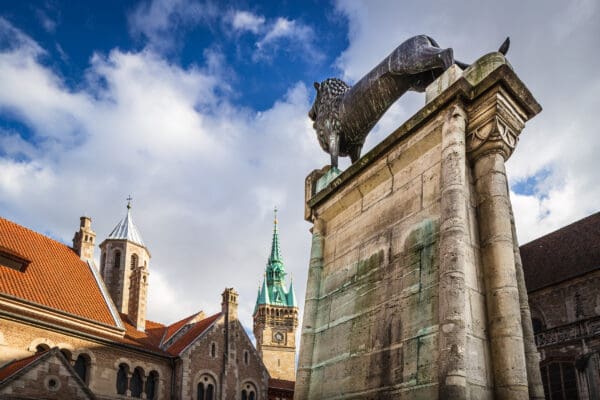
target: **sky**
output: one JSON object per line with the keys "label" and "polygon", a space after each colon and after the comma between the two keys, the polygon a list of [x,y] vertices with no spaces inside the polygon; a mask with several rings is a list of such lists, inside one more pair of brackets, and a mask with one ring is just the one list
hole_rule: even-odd
{"label": "sky", "polygon": [[[219,312],[222,289],[233,286],[239,293],[241,323],[251,330],[251,314],[270,250],[274,206],[278,207],[281,247],[285,265],[303,306],[310,247],[310,224],[303,220],[304,178],[313,170],[328,164],[330,157],[321,150],[307,114],[315,95],[312,83],[337,76],[352,85],[409,36],[428,34],[443,47],[453,47],[456,58],[469,63],[498,47],[507,35],[512,37],[508,60],[544,109],[525,128],[507,168],[520,243],[525,243],[600,210],[600,132],[594,116],[600,109],[600,45],[600,3],[594,0],[552,1],[344,1],[208,2],[192,0],[108,1],[0,1],[0,216],[70,245],[81,215],[89,215],[99,244],[126,213],[126,197],[133,196],[132,215],[152,255],[150,266],[148,318],[168,324],[198,311]],[[394,104],[369,135],[363,154],[424,106],[424,94],[409,93]],[[350,164],[346,159],[340,162],[342,170]]]}

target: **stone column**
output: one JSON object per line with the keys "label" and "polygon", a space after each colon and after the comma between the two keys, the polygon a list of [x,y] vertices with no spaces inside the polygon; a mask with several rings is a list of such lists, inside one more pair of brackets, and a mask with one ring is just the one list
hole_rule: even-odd
{"label": "stone column", "polygon": [[530,399],[544,400],[544,393],[540,370],[540,358],[535,341],[528,298],[523,269],[516,230],[513,211],[511,206],[511,222],[513,238],[513,248],[515,260],[516,275],[519,293],[519,300],[520,306],[526,364]]}
{"label": "stone column", "polygon": [[439,366],[439,398],[444,399],[466,399],[467,394],[466,387],[465,354],[466,345],[465,314],[465,277],[466,251],[469,247],[468,240],[466,163],[465,136],[466,113],[460,104],[450,106],[442,127],[441,195],[440,248],[439,287]]}
{"label": "stone column", "polygon": [[307,291],[305,297],[304,313],[297,373],[296,380],[294,399],[300,400],[309,399],[309,394],[311,381],[312,365],[316,331],[316,321],[320,292],[321,275],[323,267],[324,227],[324,223],[320,218],[315,218],[312,230],[312,239],[310,261],[307,283]]}
{"label": "stone column", "polygon": [[502,400],[529,400],[527,375],[518,287],[515,264],[514,247],[511,219],[511,210],[505,166],[505,162],[511,154],[526,120],[525,114],[501,85],[496,85],[475,99],[469,111],[469,124],[467,138],[467,149],[474,171],[475,187],[478,198],[478,221],[480,237],[480,246],[485,280],[488,323],[495,393],[496,398]]}

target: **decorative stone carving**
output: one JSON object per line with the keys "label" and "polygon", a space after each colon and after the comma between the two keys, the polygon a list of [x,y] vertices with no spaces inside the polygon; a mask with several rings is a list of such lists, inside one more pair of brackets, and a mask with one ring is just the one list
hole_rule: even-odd
{"label": "decorative stone carving", "polygon": [[511,100],[505,90],[500,87],[496,87],[472,106],[469,111],[470,116],[466,140],[466,149],[471,161],[474,161],[483,155],[490,152],[499,152],[505,160],[509,158],[517,144],[519,135],[524,126],[527,119],[525,112]]}

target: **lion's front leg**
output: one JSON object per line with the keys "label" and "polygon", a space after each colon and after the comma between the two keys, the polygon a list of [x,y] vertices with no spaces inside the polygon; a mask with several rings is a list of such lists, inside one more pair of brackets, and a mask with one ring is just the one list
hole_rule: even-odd
{"label": "lion's front leg", "polygon": [[329,152],[331,156],[331,163],[332,167],[338,168],[339,145],[339,134],[336,132],[331,132],[329,135]]}

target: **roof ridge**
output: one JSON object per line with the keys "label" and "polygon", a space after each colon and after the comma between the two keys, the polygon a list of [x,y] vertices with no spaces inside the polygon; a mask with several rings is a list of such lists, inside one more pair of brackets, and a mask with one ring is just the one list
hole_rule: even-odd
{"label": "roof ridge", "polygon": [[[222,311],[198,321],[186,332],[169,346],[164,350],[171,354],[176,353],[174,354],[179,354],[186,350],[195,340],[204,334],[207,330],[211,328],[219,317],[223,315]],[[198,332],[194,332],[194,329],[204,322],[207,322],[208,324],[205,328]],[[192,332],[194,335],[192,336]]]}

